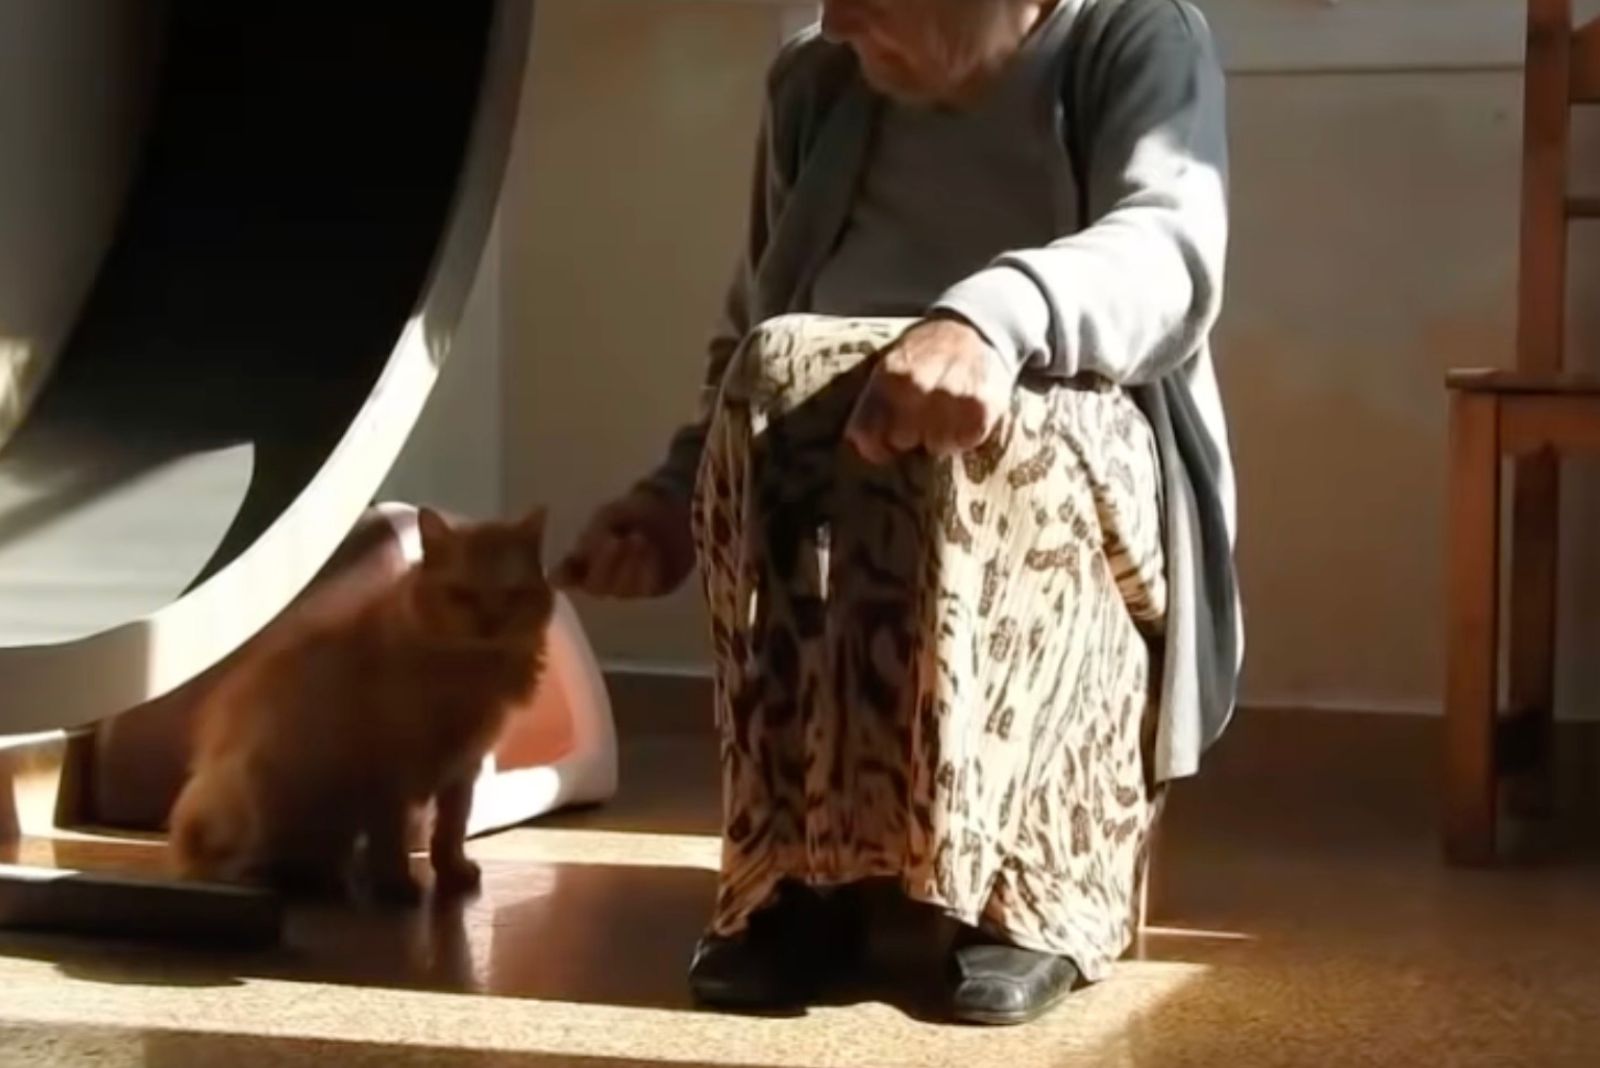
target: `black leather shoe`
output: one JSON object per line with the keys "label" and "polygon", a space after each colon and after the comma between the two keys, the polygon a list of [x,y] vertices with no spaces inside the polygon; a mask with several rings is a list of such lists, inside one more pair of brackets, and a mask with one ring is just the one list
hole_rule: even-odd
{"label": "black leather shoe", "polygon": [[786,967],[781,955],[750,929],[733,936],[703,935],[697,944],[689,971],[690,990],[696,1002],[711,1007],[749,1011],[772,1011],[803,1006],[809,991],[803,979],[792,967]]}
{"label": "black leather shoe", "polygon": [[754,915],[745,931],[731,936],[705,935],[699,940],[689,971],[690,990],[697,1002],[712,1007],[752,1012],[796,1010],[815,998],[828,983],[855,965],[859,957],[860,931],[849,898],[838,894],[827,899],[804,887],[786,884],[773,904]]}
{"label": "black leather shoe", "polygon": [[989,1025],[1016,1025],[1032,1021],[1063,1000],[1076,987],[1081,974],[1069,958],[992,942],[978,942],[957,947],[952,953],[951,1014],[959,1022]]}

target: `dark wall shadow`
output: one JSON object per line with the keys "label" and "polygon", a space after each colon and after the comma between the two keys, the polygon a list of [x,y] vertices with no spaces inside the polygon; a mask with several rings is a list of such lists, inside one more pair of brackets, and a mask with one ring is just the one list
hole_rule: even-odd
{"label": "dark wall shadow", "polygon": [[51,491],[0,521],[0,543],[21,538],[167,459],[199,450],[249,443],[255,449],[255,470],[231,530],[193,581],[203,581],[250,545],[307,484],[370,394],[426,285],[454,198],[479,99],[493,10],[491,0],[460,0],[447,5],[390,5],[378,19],[368,11],[301,0],[245,5],[174,0],[166,16],[163,64],[152,129],[114,242],[48,384],[26,422],[0,456],[6,474]]}
{"label": "dark wall shadow", "polygon": [[[116,489],[142,494],[139,477],[178,457],[247,446],[253,462],[228,471],[232,493],[193,478],[141,498],[131,513],[174,518],[223,533],[140,559],[138,582],[154,589],[153,608],[205,583],[258,540],[313,479],[370,396],[429,282],[458,193],[484,82],[495,11],[493,0],[386,6],[382,12],[305,0],[247,4],[173,0],[165,10],[163,60],[151,127],[114,241],[47,384],[25,422],[0,453],[0,480],[25,488],[0,514],[0,547],[39,538],[70,575],[76,559],[93,560],[101,535],[53,526]],[[5,650],[21,679],[44,678],[43,694],[8,681],[7,703],[41,712],[5,723],[5,730],[60,726],[48,681],[62,646]],[[103,673],[141,677],[150,653],[143,642],[125,641]],[[34,575],[20,575],[17,585],[36,592]],[[6,608],[25,617],[29,606],[13,599]],[[94,619],[97,631],[129,621]],[[51,669],[32,673],[29,656]]]}

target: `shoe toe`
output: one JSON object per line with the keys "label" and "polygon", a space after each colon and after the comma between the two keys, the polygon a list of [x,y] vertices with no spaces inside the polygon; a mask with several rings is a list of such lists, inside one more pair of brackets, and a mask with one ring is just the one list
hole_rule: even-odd
{"label": "shoe toe", "polygon": [[690,968],[690,982],[693,993],[702,1001],[715,1004],[747,1002],[760,999],[766,991],[767,977],[760,958],[741,940],[706,937],[698,943]]}
{"label": "shoe toe", "polygon": [[1023,1023],[1036,1018],[1070,993],[1078,978],[1077,970],[1069,959],[1003,945],[975,945],[957,951],[953,963],[954,972],[951,993],[953,1016],[965,1022],[1001,1025]]}
{"label": "shoe toe", "polygon": [[994,975],[966,977],[957,983],[953,991],[954,1008],[959,1016],[972,1019],[1025,1017],[1030,1014],[1032,1003],[1028,986],[1016,980]]}
{"label": "shoe toe", "polygon": [[796,1003],[797,994],[792,983],[784,979],[768,954],[762,952],[745,938],[721,938],[708,936],[700,941],[690,967],[689,980],[691,992],[697,1001],[708,1006],[748,1010],[779,1009]]}

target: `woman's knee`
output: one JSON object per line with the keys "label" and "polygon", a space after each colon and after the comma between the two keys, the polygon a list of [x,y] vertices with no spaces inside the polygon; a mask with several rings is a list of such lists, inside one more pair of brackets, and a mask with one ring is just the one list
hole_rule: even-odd
{"label": "woman's knee", "polygon": [[721,394],[724,403],[736,403],[758,408],[791,409],[840,379],[864,368],[869,360],[897,337],[906,324],[894,319],[845,319],[809,314],[788,314],[762,322],[747,335],[724,373]]}

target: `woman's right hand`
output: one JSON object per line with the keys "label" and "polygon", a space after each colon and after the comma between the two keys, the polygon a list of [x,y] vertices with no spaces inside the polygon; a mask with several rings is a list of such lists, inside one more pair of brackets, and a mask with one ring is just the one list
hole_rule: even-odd
{"label": "woman's right hand", "polygon": [[638,599],[664,596],[678,588],[695,565],[688,505],[659,492],[638,488],[597,510],[576,543],[551,576],[553,585],[608,599]]}

